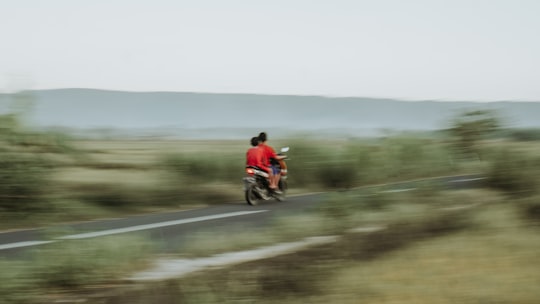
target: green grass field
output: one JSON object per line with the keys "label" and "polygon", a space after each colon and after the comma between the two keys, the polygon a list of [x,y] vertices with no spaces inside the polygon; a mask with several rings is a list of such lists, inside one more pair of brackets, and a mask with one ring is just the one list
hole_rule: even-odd
{"label": "green grass field", "polygon": [[[226,141],[168,140],[140,140],[88,141],[72,140],[59,144],[41,145],[23,145],[11,153],[17,153],[15,160],[24,156],[34,163],[40,164],[39,171],[19,166],[10,165],[13,172],[5,171],[6,178],[13,179],[12,183],[21,188],[15,195],[22,202],[10,205],[9,196],[5,201],[7,213],[1,213],[0,229],[22,228],[54,222],[85,220],[133,213],[186,208],[224,202],[242,202],[241,182],[244,172],[245,152],[249,147],[247,142],[235,140]],[[300,193],[308,191],[339,190],[368,185],[445,175],[476,173],[492,175],[498,186],[515,192],[532,190],[535,182],[527,184],[532,178],[521,173],[527,171],[533,178],[538,173],[530,169],[539,163],[537,153],[540,148],[537,142],[487,141],[482,144],[482,158],[463,159],[445,140],[419,138],[397,137],[369,140],[300,140],[295,138],[281,139],[271,143],[274,147],[291,146],[289,153],[290,193]],[[513,178],[508,182],[504,176],[511,173]]]}
{"label": "green grass field", "polygon": [[[240,234],[227,245],[220,242],[212,245],[203,234],[191,250],[197,256],[237,249],[257,247],[264,244],[264,237],[269,242],[296,239],[311,235],[342,235],[336,243],[312,248],[287,255],[194,274],[181,279],[132,287],[117,287],[114,293],[99,299],[107,303],[152,303],[156,302],[187,303],[432,303],[538,303],[540,292],[537,287],[540,282],[538,253],[540,246],[538,218],[534,219],[525,216],[521,202],[511,200],[497,191],[480,189],[454,192],[438,192],[437,200],[424,201],[422,192],[394,194],[389,198],[380,198],[385,208],[373,208],[366,204],[352,192],[329,196],[318,211],[300,216],[281,219],[267,231],[255,231],[251,236]],[[387,229],[369,233],[349,232],[350,228],[381,223]],[[339,215],[323,207],[337,202],[349,212]]]}
{"label": "green grass field", "polygon": [[[343,238],[332,246],[311,249],[294,254],[200,274],[154,286],[139,286],[135,290],[116,285],[122,276],[141,268],[153,258],[154,243],[145,239],[113,238],[90,244],[67,243],[33,254],[25,260],[0,261],[3,271],[0,280],[11,283],[0,285],[0,303],[40,303],[44,294],[52,300],[88,294],[88,288],[107,285],[108,297],[96,299],[96,303],[235,303],[239,302],[258,303],[491,303],[495,302],[536,303],[540,300],[537,253],[540,212],[539,193],[540,162],[538,142],[518,142],[508,139],[483,141],[475,154],[461,155],[446,139],[391,137],[371,140],[316,140],[282,139],[271,143],[274,147],[291,146],[289,166],[291,192],[328,191],[326,199],[311,212],[279,218],[267,229],[245,232],[206,231],[194,236],[178,256],[195,257],[245,249],[317,235],[339,235]],[[244,203],[241,183],[248,141],[188,141],[140,140],[104,141],[60,140],[54,136],[37,142],[32,141],[2,146],[1,162],[0,231],[156,211],[175,210],[228,202]],[[353,189],[360,186],[462,173],[477,173],[487,175],[486,188],[466,191],[446,191],[428,184],[417,191],[381,194],[374,191]],[[371,234],[351,233],[350,229],[375,225],[388,228]],[[123,265],[113,272],[102,271],[119,262]],[[84,256],[92,262],[85,266],[76,256]],[[12,142],[13,138],[0,138],[0,142]]]}

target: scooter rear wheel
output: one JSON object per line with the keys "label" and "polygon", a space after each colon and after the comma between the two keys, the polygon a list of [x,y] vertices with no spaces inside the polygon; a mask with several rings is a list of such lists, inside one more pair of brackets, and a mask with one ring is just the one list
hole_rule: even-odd
{"label": "scooter rear wheel", "polygon": [[255,187],[255,185],[252,185],[248,187],[248,188],[245,192],[245,197],[247,204],[252,205],[252,206],[257,205],[260,199],[260,198],[257,193]]}

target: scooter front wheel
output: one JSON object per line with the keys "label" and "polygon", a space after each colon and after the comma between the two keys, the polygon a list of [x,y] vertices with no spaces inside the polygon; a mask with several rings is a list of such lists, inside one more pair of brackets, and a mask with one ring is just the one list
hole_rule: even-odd
{"label": "scooter front wheel", "polygon": [[280,180],[278,185],[281,192],[280,194],[274,194],[274,198],[279,201],[284,201],[286,198],[286,192],[288,188],[287,183],[285,180]]}

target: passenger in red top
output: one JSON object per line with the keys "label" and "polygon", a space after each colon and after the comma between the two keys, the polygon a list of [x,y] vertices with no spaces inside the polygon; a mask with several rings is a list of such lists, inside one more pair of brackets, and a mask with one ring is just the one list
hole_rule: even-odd
{"label": "passenger in red top", "polygon": [[259,147],[260,141],[258,137],[253,137],[250,142],[252,146],[247,152],[246,155],[246,167],[251,166],[257,167],[265,171],[270,174],[271,174],[271,169],[266,165],[266,161],[264,155],[264,150]]}
{"label": "passenger in red top", "polygon": [[267,136],[265,132],[261,132],[258,137],[260,141],[259,148],[263,150],[264,159],[263,159],[265,166],[269,167],[271,174],[269,180],[270,183],[269,188],[278,191],[278,185],[280,177],[280,173],[278,167],[272,164],[272,160],[279,160],[285,158],[284,156],[277,155],[272,147],[266,144]]}

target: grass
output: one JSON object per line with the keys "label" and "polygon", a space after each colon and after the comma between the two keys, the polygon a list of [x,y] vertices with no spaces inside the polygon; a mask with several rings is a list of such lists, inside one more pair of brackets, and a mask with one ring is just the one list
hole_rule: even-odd
{"label": "grass", "polygon": [[[539,268],[532,258],[538,251],[538,196],[529,181],[538,179],[537,143],[486,142],[482,160],[461,160],[453,155],[445,143],[428,139],[388,138],[366,142],[341,140],[320,142],[284,141],[273,146],[291,145],[289,168],[292,191],[298,193],[311,190],[342,190],[362,185],[451,174],[484,172],[502,183],[493,183],[500,192],[486,189],[459,191],[448,191],[427,183],[417,190],[397,193],[379,193],[374,190],[348,191],[330,194],[311,212],[278,218],[266,229],[250,229],[240,226],[224,231],[218,227],[193,235],[181,255],[193,257],[246,249],[318,235],[341,234],[345,241],[329,246],[278,258],[242,265],[237,268],[195,275],[188,280],[182,280],[141,289],[140,303],[154,302],[145,296],[151,294],[165,301],[178,298],[187,303],[273,302],[352,303],[358,298],[367,303],[413,302],[418,303],[480,302],[513,301],[533,304],[539,297],[533,286],[538,285],[538,278],[531,269]],[[241,180],[246,141],[81,141],[72,143],[77,155],[55,153],[50,149],[40,154],[54,165],[47,167],[46,205],[37,212],[0,212],[0,229],[20,228],[161,210],[188,208],[212,203],[235,202],[242,203]],[[83,287],[112,282],[122,274],[144,266],[153,245],[149,241],[130,238],[89,242],[69,242],[51,245],[26,261],[0,261],[1,272],[0,303],[30,303],[34,296],[53,292],[82,291]],[[347,233],[350,228],[383,225],[387,230],[367,235]],[[131,292],[118,295],[119,302],[135,303]],[[518,282],[497,289],[505,280]],[[508,148],[506,156],[500,153],[501,147]],[[509,161],[518,154],[518,161]]]}
{"label": "grass", "polygon": [[[364,190],[327,194],[323,201],[312,210],[298,214],[282,215],[275,218],[264,228],[238,226],[224,230],[220,227],[211,228],[192,235],[187,242],[183,245],[181,254],[186,257],[196,257],[212,255],[218,253],[244,250],[282,242],[298,240],[311,236],[332,235],[339,235],[350,229],[361,227],[386,226],[395,223],[420,222],[442,212],[446,214],[449,211],[441,211],[441,208],[455,206],[454,200],[458,200],[460,208],[463,204],[482,203],[488,203],[501,198],[486,190],[442,191],[433,194],[433,199],[426,199],[424,191],[414,191],[406,193],[391,193],[383,194],[373,197]],[[452,226],[453,223],[445,223],[441,224]]]}
{"label": "grass", "polygon": [[[298,240],[307,236],[331,234],[343,236],[336,244],[322,246],[279,257],[191,275],[183,279],[125,288],[114,282],[118,278],[147,264],[154,245],[147,240],[114,237],[84,241],[72,241],[45,247],[29,257],[34,262],[0,261],[4,271],[0,277],[10,283],[4,285],[0,297],[5,303],[29,303],[46,294],[49,299],[92,299],[100,303],[151,303],[155,302],[208,303],[254,302],[259,303],[359,303],[454,303],[503,302],[535,303],[540,297],[536,287],[540,281],[536,269],[540,266],[536,257],[540,247],[536,226],[522,212],[529,201],[513,204],[501,193],[486,189],[455,191],[437,190],[429,189],[372,196],[374,192],[354,191],[331,194],[312,212],[277,218],[268,228],[247,229],[241,225],[226,231],[217,227],[192,236],[182,256],[195,257],[253,248],[284,241]],[[386,226],[385,230],[366,234],[348,232],[350,228],[370,226],[375,224]],[[92,291],[96,285],[113,284],[106,293]]]}
{"label": "grass", "polygon": [[[246,141],[231,140],[213,141],[181,140],[136,140],[94,141],[70,140],[68,150],[52,150],[40,151],[37,146],[21,148],[25,155],[37,154],[48,162],[43,175],[47,183],[39,193],[44,194],[34,199],[43,215],[40,224],[48,217],[56,221],[89,220],[93,218],[96,210],[99,214],[109,212],[113,215],[118,212],[144,212],[148,210],[185,208],[223,202],[242,202],[241,181],[243,174],[244,156],[248,145]],[[493,183],[503,187],[513,186],[512,182],[519,184],[538,173],[515,175],[514,182],[499,178],[506,172],[522,172],[521,168],[517,168],[522,162],[506,163],[497,151],[504,147],[512,147],[510,153],[519,152],[523,159],[538,152],[538,144],[534,142],[519,143],[497,140],[483,143],[485,157],[481,160],[461,160],[452,150],[448,143],[440,139],[398,136],[371,140],[300,140],[291,138],[273,142],[274,147],[290,146],[289,183],[292,193],[311,191],[350,189],[357,186],[444,175],[484,172],[493,176]],[[5,216],[0,224],[0,229],[30,226],[35,222],[23,220],[34,216],[26,211],[19,215]],[[31,179],[32,174],[28,171],[26,177]],[[80,211],[69,206],[80,206]],[[525,185],[525,192],[532,187]]]}
{"label": "grass", "polygon": [[[503,196],[496,192],[485,190],[468,190],[457,194],[469,203],[484,202],[469,209],[445,210],[423,212],[415,217],[395,218],[398,209],[387,208],[383,210],[361,209],[365,213],[386,213],[387,229],[369,234],[347,233],[336,244],[318,247],[275,258],[243,264],[231,268],[215,270],[191,275],[183,279],[154,284],[149,288],[142,287],[135,290],[121,290],[107,303],[141,303],[174,301],[185,303],[360,303],[537,303],[540,298],[540,292],[537,287],[540,282],[538,253],[540,249],[540,239],[537,226],[531,225],[522,216],[518,205],[508,203]],[[325,217],[334,217],[331,213],[322,210]],[[401,205],[409,205],[412,201],[404,200]],[[312,228],[307,219],[302,224]],[[419,210],[417,203],[411,210]],[[363,220],[353,215],[355,220]]]}
{"label": "grass", "polygon": [[540,265],[536,255],[540,248],[540,240],[537,232],[523,225],[515,215],[515,210],[506,206],[491,206],[480,214],[479,225],[473,231],[469,230],[442,238],[423,241],[403,250],[397,251],[371,262],[353,262],[346,265],[325,281],[331,291],[323,297],[319,303],[359,303],[438,303],[536,303],[540,298],[540,292],[537,287],[540,282],[540,276],[536,270]]}
{"label": "grass", "polygon": [[0,284],[0,303],[32,303],[55,302],[48,297],[54,298],[56,294],[62,294],[69,290],[84,290],[98,284],[108,284],[115,283],[127,272],[145,267],[149,256],[153,250],[153,244],[141,237],[125,236],[115,236],[87,240],[65,241],[41,246],[23,257],[0,260],[0,280],[4,283]]}

